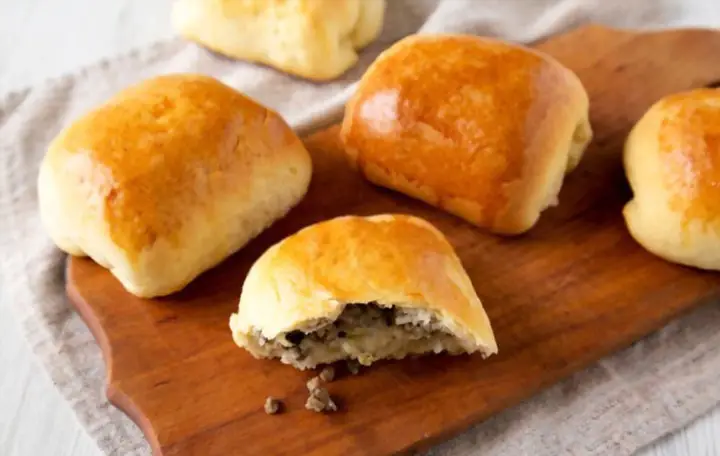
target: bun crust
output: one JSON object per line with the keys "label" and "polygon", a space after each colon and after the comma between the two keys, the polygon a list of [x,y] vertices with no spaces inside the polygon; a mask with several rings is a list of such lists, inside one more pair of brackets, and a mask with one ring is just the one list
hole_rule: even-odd
{"label": "bun crust", "polygon": [[47,231],[61,249],[73,255],[87,255],[110,270],[131,293],[145,297],[168,294],[182,288],[200,273],[222,261],[295,205],[307,191],[311,173],[311,160],[302,143],[278,115],[213,78],[195,75],[170,75],[151,79],[124,90],[62,131],[51,143],[41,166],[38,182],[41,215]]}
{"label": "bun crust", "polygon": [[623,211],[628,228],[633,237],[647,250],[669,261],[705,269],[720,270],[720,89],[698,89],[665,97],[654,104],[637,123],[629,135],[625,145],[624,160],[625,170],[634,195]]}
{"label": "bun crust", "polygon": [[403,39],[379,56],[363,77],[354,96],[347,105],[341,135],[350,159],[372,182],[407,194],[459,216],[476,225],[501,234],[519,234],[533,226],[542,210],[555,203],[565,174],[576,166],[592,135],[588,119],[588,97],[578,78],[570,71],[548,57],[529,49],[495,40],[463,35],[419,35]]}
{"label": "bun crust", "polygon": [[498,352],[489,320],[468,276],[451,246],[440,231],[424,220],[406,215],[377,215],[368,217],[348,216],[336,218],[307,227],[270,248],[253,265],[244,283],[237,314],[232,315],[230,324],[234,337],[238,342],[258,329],[268,340],[291,330],[306,330],[322,319],[335,320],[348,304],[377,304],[438,312],[441,322],[473,351],[478,350],[487,355]]}
{"label": "bun crust", "polygon": [[386,0],[178,0],[173,7],[172,24],[180,34],[213,50],[230,57],[262,63],[295,75],[316,80],[329,80],[339,76],[355,64],[358,59],[357,51],[371,43],[382,31]]}

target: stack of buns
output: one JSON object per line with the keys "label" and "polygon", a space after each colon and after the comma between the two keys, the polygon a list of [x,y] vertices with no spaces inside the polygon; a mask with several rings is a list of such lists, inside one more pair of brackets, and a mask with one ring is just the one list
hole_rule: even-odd
{"label": "stack of buns", "polygon": [[[57,246],[71,255],[87,256],[108,269],[130,293],[143,297],[163,296],[182,289],[198,276],[242,248],[268,226],[288,213],[304,196],[311,181],[312,159],[300,140],[279,115],[208,75],[179,74],[156,77],[125,89],[63,130],[50,145],[39,172],[38,188],[42,221]],[[460,35],[432,35],[406,37],[385,51],[365,73],[346,109],[340,135],[349,163],[371,183],[388,188],[458,216],[483,231],[514,236],[532,229],[545,209],[558,203],[565,175],[577,167],[593,135],[589,120],[589,97],[577,76],[551,57],[525,47],[492,39]],[[444,234],[426,220],[398,213],[365,217],[337,215],[333,218],[307,227],[273,245],[258,258],[245,279],[238,310],[229,320],[233,339],[254,356],[277,358],[302,370],[347,358],[370,364],[376,360],[435,352],[492,354],[498,351],[490,321],[464,267]],[[626,145],[625,166],[635,196],[623,211],[631,234],[648,250],[671,261],[711,269],[720,269],[717,244],[720,234],[720,96],[717,89],[674,95],[655,104],[632,131]],[[384,2],[340,0],[330,11],[321,0],[267,3],[182,0],[174,17],[185,33],[231,55],[269,63],[290,72],[320,79],[337,75],[355,61],[355,50],[378,35]],[[271,23],[289,30],[301,52],[276,38]]]}

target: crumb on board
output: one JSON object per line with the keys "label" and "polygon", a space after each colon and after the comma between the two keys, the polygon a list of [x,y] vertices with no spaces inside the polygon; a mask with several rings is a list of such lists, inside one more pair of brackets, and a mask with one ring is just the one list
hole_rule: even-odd
{"label": "crumb on board", "polygon": [[317,412],[332,412],[337,411],[337,406],[326,389],[320,386],[321,376],[316,376],[309,380],[306,385],[309,392],[309,396],[306,402],[305,407],[306,409]]}
{"label": "crumb on board", "polygon": [[347,367],[349,372],[353,375],[357,375],[359,372],[360,368],[360,364],[357,360],[353,359],[351,359],[347,361]]}
{"label": "crumb on board", "polygon": [[306,384],[307,389],[311,392],[316,389],[319,388],[320,384],[320,378],[319,376],[315,376],[308,380]]}
{"label": "crumb on board", "polygon": [[265,402],[264,407],[265,413],[269,415],[277,414],[280,411],[282,404],[280,401],[272,397],[268,397]]}
{"label": "crumb on board", "polygon": [[311,390],[305,405],[306,409],[317,412],[332,412],[337,411],[337,406],[330,396],[327,390],[321,387]]}
{"label": "crumb on board", "polygon": [[323,382],[332,382],[334,379],[335,375],[335,371],[333,367],[331,366],[327,366],[320,372],[319,377]]}

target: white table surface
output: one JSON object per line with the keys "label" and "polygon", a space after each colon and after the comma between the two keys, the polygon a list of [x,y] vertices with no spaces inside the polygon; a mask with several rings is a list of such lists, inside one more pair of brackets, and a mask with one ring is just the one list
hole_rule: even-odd
{"label": "white table surface", "polygon": [[[170,38],[173,34],[168,21],[168,13],[172,0],[0,0],[0,94],[69,72],[100,59],[113,56],[153,42]],[[33,356],[19,329],[8,303],[0,301],[0,456],[97,456],[101,453],[77,422],[69,406],[65,403]],[[701,456],[720,455],[720,408],[674,435],[668,437],[642,452],[642,456]]]}

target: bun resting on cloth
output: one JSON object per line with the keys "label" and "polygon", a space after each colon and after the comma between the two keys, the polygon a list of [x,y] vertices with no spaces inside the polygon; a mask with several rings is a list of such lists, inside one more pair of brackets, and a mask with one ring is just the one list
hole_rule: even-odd
{"label": "bun resting on cloth", "polygon": [[338,77],[354,65],[358,59],[357,51],[374,41],[382,30],[385,10],[385,0],[177,0],[173,8],[172,17],[173,27],[183,36],[215,51],[230,57],[262,63],[291,74],[315,80],[328,80]]}
{"label": "bun resting on cloth", "polygon": [[63,130],[51,143],[41,165],[38,180],[40,214],[45,228],[58,247],[71,255],[88,256],[111,271],[129,292],[140,297],[162,296],[180,290],[202,272],[214,266],[239,249],[274,221],[288,212],[305,194],[311,178],[311,158],[302,143],[280,116],[213,78],[188,73],[149,79],[122,91]]}
{"label": "bun resting on cloth", "polygon": [[426,221],[413,216],[384,214],[367,217],[345,216],[309,226],[268,249],[253,265],[244,283],[238,310],[229,320],[234,341],[257,358],[276,358],[301,370],[345,359],[356,359],[367,366],[377,359],[402,358],[408,355],[446,351],[453,354],[478,352],[486,356],[497,353],[497,347],[489,320],[468,276],[451,246],[440,231]]}
{"label": "bun resting on cloth", "polygon": [[633,198],[625,207],[623,212],[628,230],[635,240],[650,252],[669,261],[708,270],[720,270],[720,89],[697,89],[668,96],[652,105],[632,129],[625,144],[624,155],[625,172],[633,192]]}
{"label": "bun resting on cloth", "polygon": [[460,35],[415,35],[401,40],[381,54],[362,77],[356,92],[347,105],[341,135],[347,153],[352,163],[373,183],[407,194],[458,216],[475,225],[499,234],[519,234],[531,228],[545,209],[558,203],[558,195],[566,173],[575,168],[592,136],[588,115],[588,94],[575,74],[550,57],[528,48],[492,39]]}

